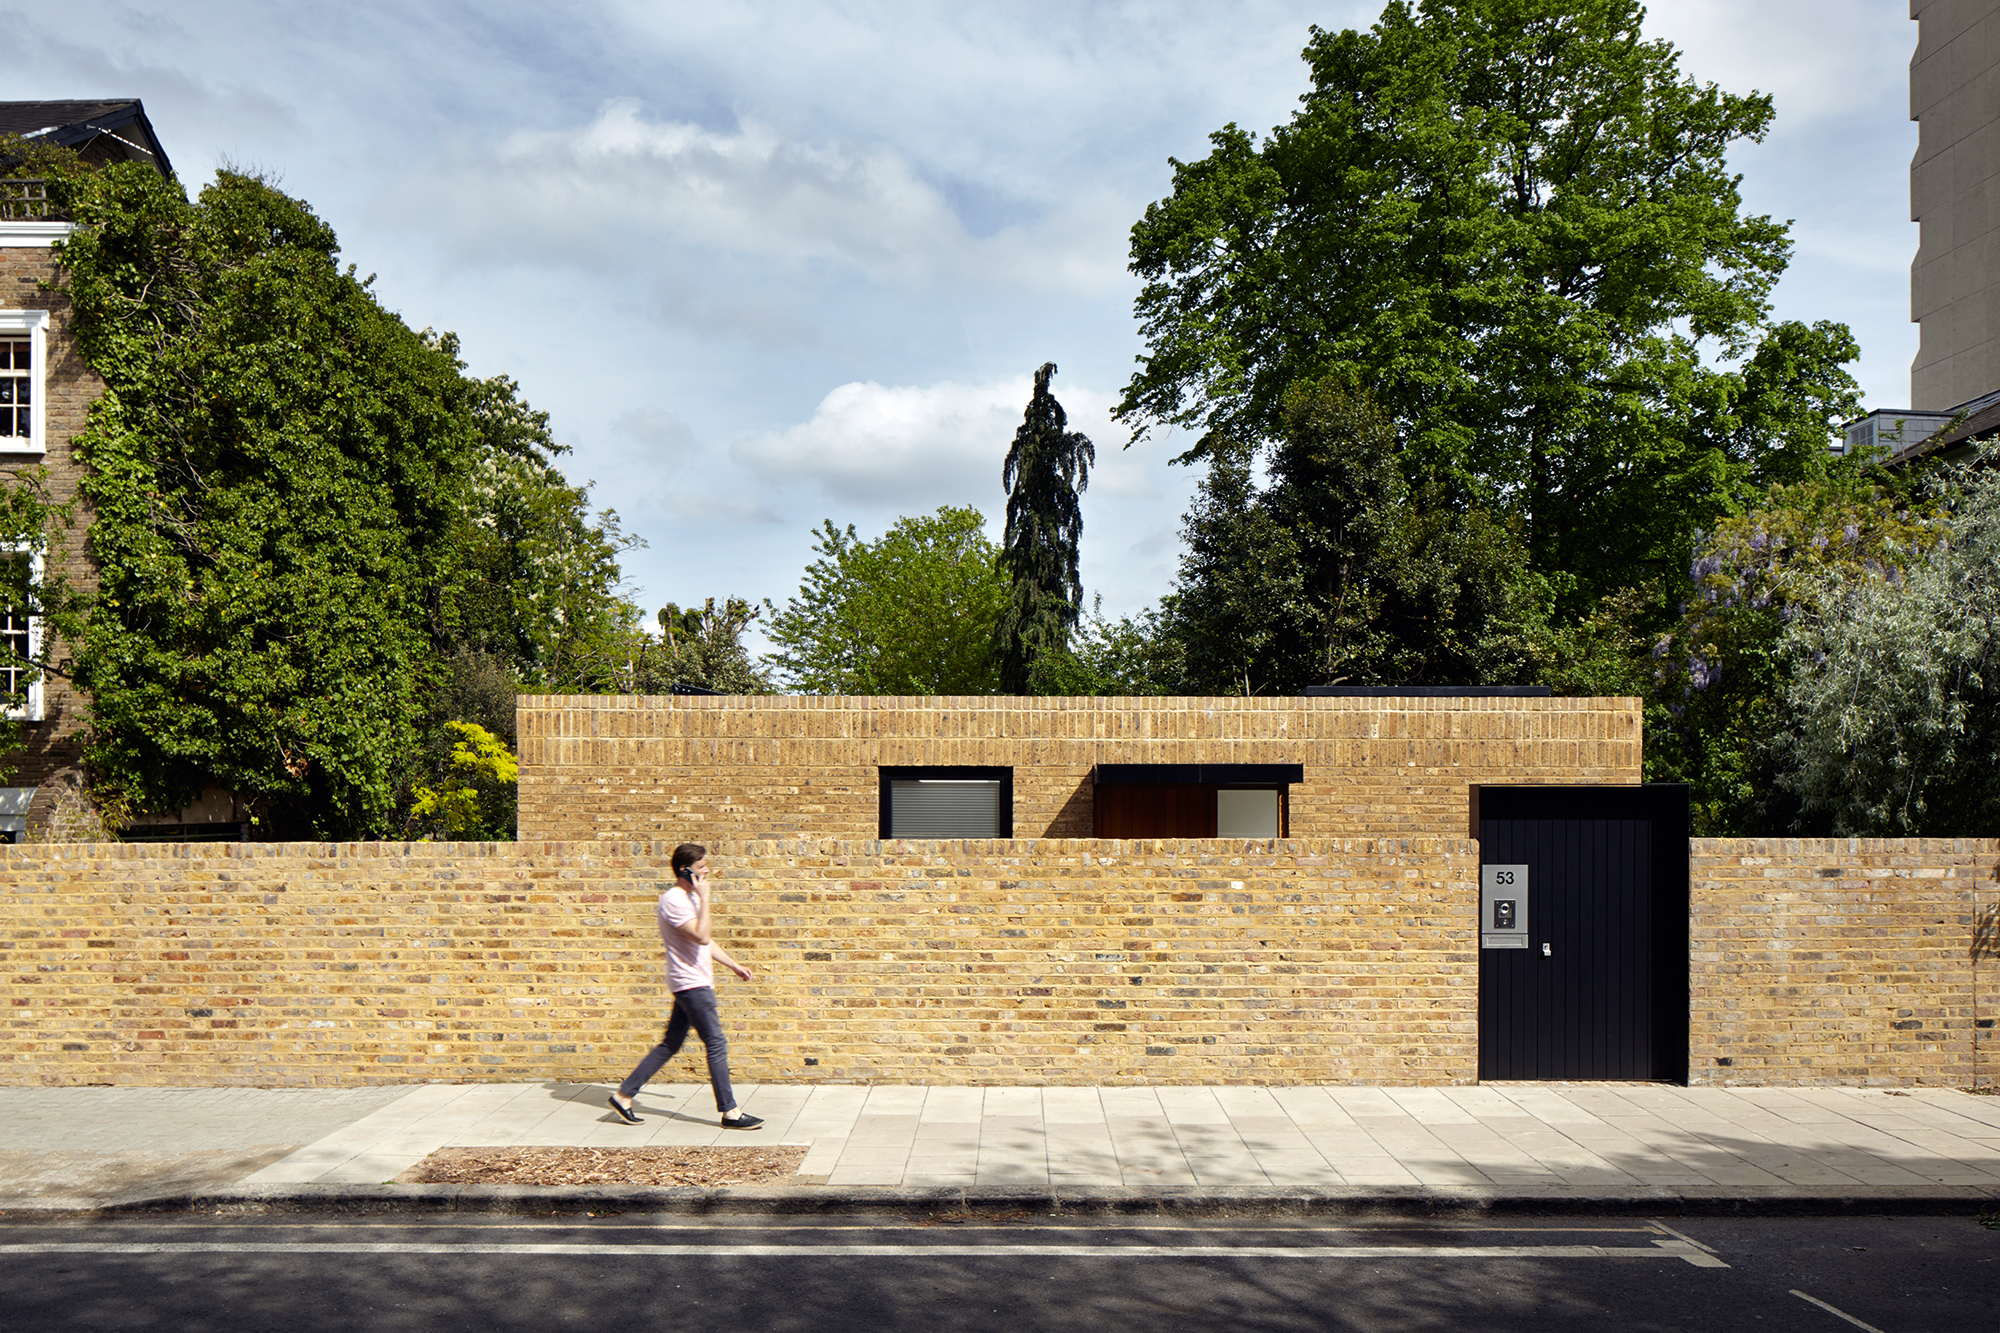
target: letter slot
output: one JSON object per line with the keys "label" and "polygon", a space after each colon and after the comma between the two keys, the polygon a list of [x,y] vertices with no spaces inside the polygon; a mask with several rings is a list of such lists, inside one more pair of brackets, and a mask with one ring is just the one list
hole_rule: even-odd
{"label": "letter slot", "polygon": [[1485,865],[1481,867],[1481,948],[1529,949],[1529,866],[1517,865]]}

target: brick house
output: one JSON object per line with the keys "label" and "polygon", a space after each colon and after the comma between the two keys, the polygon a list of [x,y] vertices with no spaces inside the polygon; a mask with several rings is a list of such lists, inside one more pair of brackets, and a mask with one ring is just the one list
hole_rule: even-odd
{"label": "brick house", "polygon": [[[51,498],[59,503],[77,500],[81,469],[73,444],[103,386],[75,349],[69,302],[59,287],[53,244],[73,228],[51,210],[39,181],[6,179],[0,201],[0,470],[11,480],[36,467],[46,468]],[[0,788],[0,837],[15,839],[31,824],[45,821],[61,786],[79,781],[83,701],[61,676],[53,675],[27,685],[25,705],[12,715],[26,724],[23,748],[5,760],[12,771]],[[57,144],[96,162],[145,161],[170,177],[171,166],[138,99],[86,101],[0,102],[0,134]],[[0,611],[0,631],[15,654],[25,655],[39,648],[40,625],[12,611]],[[81,577],[88,577],[84,546],[89,514],[81,511],[76,526],[58,537],[61,555]],[[23,673],[16,663],[0,667],[0,682],[10,695],[20,692]],[[7,558],[41,560],[44,553],[15,551]]]}
{"label": "brick house", "polygon": [[1295,698],[1128,698],[692,696],[522,696],[518,701],[521,841],[947,838],[1462,838],[1474,817],[1468,793],[1485,786],[1592,784],[1634,786],[1642,780],[1642,709],[1635,698],[1551,698],[1545,691],[1502,690],[1352,691]]}

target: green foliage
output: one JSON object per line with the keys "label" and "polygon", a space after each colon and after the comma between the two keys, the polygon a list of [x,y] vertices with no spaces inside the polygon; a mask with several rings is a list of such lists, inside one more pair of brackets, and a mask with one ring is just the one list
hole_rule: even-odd
{"label": "green foliage", "polygon": [[1244,450],[1211,454],[1210,471],[1185,530],[1187,545],[1172,611],[1176,635],[1185,648],[1185,675],[1195,693],[1296,693],[1309,684],[1487,684],[1516,682],[1531,672],[1530,639],[1539,617],[1538,585],[1526,572],[1526,552],[1508,525],[1482,512],[1452,506],[1431,481],[1412,489],[1395,465],[1398,440],[1393,424],[1370,401],[1330,383],[1296,386],[1286,397],[1281,437],[1271,453],[1269,485],[1258,491]]}
{"label": "green foliage", "polygon": [[1151,608],[1134,617],[1123,617],[1114,622],[1102,617],[1101,601],[1078,627],[1065,647],[1036,657],[1027,692],[1047,696],[1156,696],[1180,692],[1185,669],[1185,646],[1171,633],[1169,616],[1162,608]]}
{"label": "green foliage", "polygon": [[[76,447],[85,462],[95,586],[60,566],[64,547],[44,539],[71,516],[51,504],[35,473],[0,487],[0,539],[49,553],[38,577],[24,560],[4,566],[5,594],[55,627],[74,662],[35,661],[41,673],[68,669],[93,703],[86,750],[95,800],[118,810],[173,811],[215,781],[248,802],[262,837],[368,837],[407,827],[425,789],[424,823],[446,818],[458,725],[473,725],[511,745],[516,691],[659,689],[695,674],[718,689],[763,687],[736,637],[756,612],[728,601],[690,661],[664,649],[620,591],[619,555],[639,543],[555,466],[565,450],[508,377],[468,378],[451,337],[412,332],[336,261],[335,234],[305,206],[254,178],[226,171],[196,200],[139,165],[91,166],[58,149],[12,165],[49,178],[51,198],[79,223],[60,251],[83,357],[107,384]],[[512,824],[487,809],[478,826],[499,835]]]}
{"label": "green foliage", "polygon": [[458,738],[450,751],[446,775],[437,787],[417,786],[410,813],[411,824],[430,838],[458,841],[512,841],[516,819],[518,764],[507,743],[480,725],[456,720],[444,724]]}
{"label": "green foliage", "polygon": [[[1315,31],[1305,53],[1313,83],[1292,120],[1262,139],[1231,124],[1215,133],[1206,159],[1176,163],[1172,196],[1151,205],[1132,231],[1132,268],[1148,282],[1136,304],[1148,349],[1118,408],[1137,436],[1166,423],[1198,434],[1188,457],[1224,455],[1280,437],[1291,385],[1326,382],[1365,388],[1401,430],[1399,470],[1431,502],[1517,521],[1534,570],[1575,577],[1558,595],[1563,615],[1585,615],[1606,595],[1683,568],[1689,532],[1815,463],[1831,423],[1852,412],[1856,386],[1840,367],[1855,351],[1840,325],[1764,327],[1769,290],[1789,257],[1784,225],[1745,214],[1725,157],[1733,142],[1762,139],[1772,115],[1767,96],[1734,96],[1683,76],[1671,45],[1643,38],[1634,0],[1397,0],[1369,33]],[[1705,356],[1749,359],[1735,371],[1706,365]]]}
{"label": "green foliage", "polygon": [[71,178],[96,169],[96,164],[88,163],[74,151],[63,147],[46,138],[29,138],[8,134],[0,136],[0,177],[18,179]]}
{"label": "green foliage", "polygon": [[1086,487],[1095,448],[1085,435],[1067,430],[1066,414],[1048,386],[1057,368],[1051,361],[1035,371],[1033,394],[1003,465],[1003,484],[1009,491],[1006,526],[998,564],[1009,580],[1009,599],[996,628],[995,646],[1002,690],[1013,694],[1029,693],[1036,665],[1045,655],[1064,653],[1081,612],[1082,594],[1077,562],[1083,522],[1077,497]]}
{"label": "green foliage", "polygon": [[96,512],[89,545],[100,575],[94,605],[52,618],[75,653],[77,682],[92,695],[94,726],[85,753],[97,781],[142,809],[175,810],[214,780],[246,797],[267,835],[330,837],[374,836],[393,826],[403,768],[418,744],[455,563],[461,484],[480,447],[451,342],[412,333],[334,262],[334,233],[302,204],[247,176],[223,172],[194,204],[144,166],[116,166],[85,178],[72,197],[79,230],[61,247],[82,353],[107,384],[77,447],[89,467],[81,489]]}
{"label": "green foliage", "polygon": [[1008,585],[998,569],[998,549],[984,536],[984,519],[976,509],[944,506],[933,515],[900,519],[875,543],[859,542],[852,524],[843,531],[827,520],[817,535],[814,559],[798,592],[774,618],[768,635],[780,650],[768,661],[790,688],[802,693],[926,695],[993,694],[1000,684],[992,652],[995,628],[1008,598]]}
{"label": "green foliage", "polygon": [[747,599],[729,597],[719,606],[714,598],[706,599],[702,606],[681,608],[671,602],[657,613],[660,631],[655,660],[646,666],[656,684],[645,692],[662,692],[676,685],[694,686],[724,693],[753,694],[773,691],[766,673],[750,658],[741,636],[765,614],[766,607],[751,604]]}
{"label": "green foliage", "polygon": [[619,596],[621,553],[643,543],[622,531],[616,511],[589,512],[588,487],[570,485],[553,461],[568,450],[554,441],[546,415],[521,402],[515,382],[500,376],[467,383],[468,409],[482,444],[462,482],[463,513],[455,531],[456,575],[445,604],[444,631],[454,649],[503,658],[526,687],[554,692],[611,689],[604,663],[618,660],[638,612]]}
{"label": "green foliage", "polygon": [[1838,835],[1992,836],[2000,831],[2000,471],[2000,451],[1987,444],[1972,464],[1940,474],[1929,493],[1937,512],[1927,525],[1898,520],[1865,533],[1852,523],[1840,532],[1841,559],[1815,559],[1798,572],[1797,609],[1778,641],[1787,668],[1783,700],[1790,724],[1780,742],[1786,788]]}
{"label": "green foliage", "polygon": [[1792,715],[1787,701],[1797,663],[1780,650],[1788,627],[1801,617],[1822,624],[1829,590],[1874,569],[1895,569],[1941,538],[1936,526],[1891,488],[1884,473],[1843,464],[1810,481],[1773,486],[1758,509],[1724,520],[1705,538],[1689,573],[1693,589],[1675,625],[1655,643],[1646,744],[1648,779],[1690,783],[1695,831],[1704,835],[1804,832],[1798,799],[1782,779],[1790,767]]}

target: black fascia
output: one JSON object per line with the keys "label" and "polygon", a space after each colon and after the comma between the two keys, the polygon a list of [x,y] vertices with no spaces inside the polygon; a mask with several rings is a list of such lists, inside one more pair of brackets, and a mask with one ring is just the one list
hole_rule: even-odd
{"label": "black fascia", "polygon": [[1303,783],[1303,764],[1100,764],[1093,769],[1093,785],[1161,785],[1273,786]]}
{"label": "black fascia", "polygon": [[1495,697],[1523,697],[1528,698],[1551,697],[1551,688],[1546,686],[1365,686],[1322,685],[1305,687],[1304,695],[1308,697],[1392,698],[1397,697],[1467,697],[1472,698]]}

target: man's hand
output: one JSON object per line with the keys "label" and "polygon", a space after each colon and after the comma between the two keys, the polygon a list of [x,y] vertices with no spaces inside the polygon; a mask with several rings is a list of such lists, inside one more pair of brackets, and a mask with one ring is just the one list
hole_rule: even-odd
{"label": "man's hand", "polygon": [[740,980],[747,981],[753,980],[753,974],[751,969],[731,961],[727,964]]}

